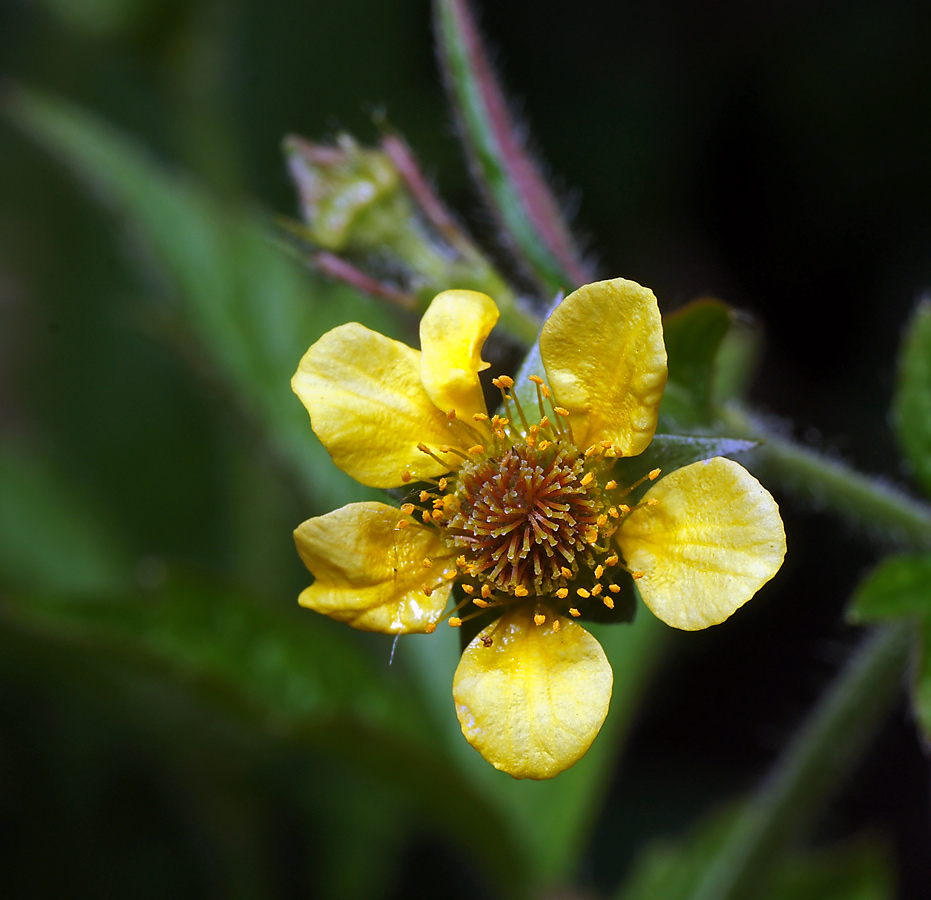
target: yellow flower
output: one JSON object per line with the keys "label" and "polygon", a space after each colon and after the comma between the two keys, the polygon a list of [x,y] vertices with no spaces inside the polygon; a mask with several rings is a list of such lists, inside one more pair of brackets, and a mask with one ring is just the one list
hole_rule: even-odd
{"label": "yellow flower", "polygon": [[581,287],[558,305],[541,330],[539,348],[546,379],[532,375],[537,399],[520,403],[507,376],[493,380],[504,400],[498,413],[489,417],[480,380],[482,345],[499,317],[494,302],[482,293],[459,290],[438,294],[421,320],[419,352],[352,322],[328,332],[305,354],[291,384],[311,415],[312,426],[338,466],[363,484],[408,492],[399,508],[376,502],[356,503],[303,523],[295,532],[299,554],[316,579],[300,596],[300,604],[362,629],[391,633],[432,632],[443,617],[455,581],[462,597],[445,616],[453,626],[474,615],[492,619],[465,648],[454,678],[453,696],[464,736],[490,763],[518,778],[549,778],[574,764],[588,750],[607,714],[614,676],[599,642],[574,620],[594,603],[612,607],[625,579],[635,578],[642,599],[655,615],[673,627],[694,631],[724,621],[776,573],[785,554],[785,537],[777,506],[769,493],[740,465],[722,457],[694,463],[662,477],[654,469],[647,492],[634,503],[631,493],[642,485],[618,484],[611,474],[616,458],[641,454],[653,438],[667,372],[660,316],[652,291],[618,278]]}

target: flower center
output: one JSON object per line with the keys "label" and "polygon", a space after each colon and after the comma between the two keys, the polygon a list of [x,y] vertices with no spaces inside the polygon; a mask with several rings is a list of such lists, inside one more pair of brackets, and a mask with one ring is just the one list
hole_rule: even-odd
{"label": "flower center", "polygon": [[522,440],[505,449],[500,455],[466,463],[459,472],[455,492],[455,514],[447,521],[446,534],[465,553],[466,571],[480,583],[516,596],[550,594],[577,574],[580,564],[590,564],[591,546],[598,537],[598,521],[603,505],[597,480],[583,471],[584,461],[577,448],[565,441],[551,443],[543,449]]}

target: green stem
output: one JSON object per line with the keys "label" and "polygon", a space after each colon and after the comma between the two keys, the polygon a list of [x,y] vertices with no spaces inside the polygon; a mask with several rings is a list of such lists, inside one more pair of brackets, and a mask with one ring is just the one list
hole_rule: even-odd
{"label": "green stem", "polygon": [[852,524],[868,532],[915,549],[931,549],[931,507],[910,497],[884,480],[862,474],[841,461],[828,458],[816,451],[799,445],[777,434],[762,421],[742,406],[732,405],[719,412],[721,420],[728,435],[760,441],[760,446],[753,451],[749,466],[815,506],[836,513]]}
{"label": "green stem", "polygon": [[737,821],[728,839],[688,900],[748,900],[758,895],[784,852],[850,772],[900,689],[912,642],[911,624],[901,622],[875,629],[816,708],[756,798]]}

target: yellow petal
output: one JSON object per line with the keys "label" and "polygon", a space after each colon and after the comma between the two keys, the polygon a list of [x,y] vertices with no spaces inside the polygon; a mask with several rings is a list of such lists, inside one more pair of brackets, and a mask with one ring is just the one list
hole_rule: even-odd
{"label": "yellow petal", "polygon": [[522,605],[487,627],[466,647],[454,677],[453,694],[461,729],[468,742],[491,764],[517,778],[546,779],[570,767],[585,754],[603,724],[609,705],[613,681],[612,670],[598,641],[573,621],[558,616],[559,630],[554,630],[554,616],[548,616],[544,625],[536,625],[531,610]]}
{"label": "yellow petal", "polygon": [[631,281],[616,279],[586,285],[569,295],[555,309],[543,326],[540,337],[540,350],[550,385],[559,404],[570,412],[569,420],[575,443],[584,448],[605,440],[612,443],[621,456],[640,454],[651,441],[656,428],[658,411],[667,377],[666,355],[658,306],[653,292]]}
{"label": "yellow petal", "polygon": [[364,485],[384,488],[401,486],[403,473],[408,470],[414,478],[438,476],[456,467],[454,458],[444,465],[418,449],[420,441],[432,447],[458,444],[456,435],[450,432],[448,418],[431,401],[420,380],[420,352],[355,323],[347,323],[323,335],[304,355],[291,385],[311,415],[311,425],[338,467]]}
{"label": "yellow petal", "polygon": [[[299,556],[315,577],[313,585],[302,592],[299,599],[301,605],[363,630],[390,633],[424,632],[437,622],[447,602],[453,582],[442,577],[451,567],[437,561],[429,570],[422,565],[425,559],[448,553],[443,542],[429,530],[413,526],[396,531],[397,523],[409,518],[398,510],[377,502],[349,504],[326,515],[305,521],[294,533]],[[438,585],[428,596],[423,590]]]}
{"label": "yellow petal", "polygon": [[686,630],[696,630],[720,623],[753,596],[780,569],[786,550],[785,533],[776,502],[752,475],[734,461],[719,457],[682,467],[656,483],[645,495],[657,504],[636,509],[622,525],[616,537],[629,568],[645,572],[636,582],[644,602],[656,616],[671,626]]}
{"label": "yellow petal", "polygon": [[421,361],[421,378],[427,393],[435,405],[445,412],[454,409],[460,419],[472,423],[474,414],[487,412],[478,373],[490,365],[481,359],[481,350],[488,335],[498,320],[498,310],[491,298],[482,293],[466,290],[448,290],[436,296],[421,319],[420,332],[422,354]]}

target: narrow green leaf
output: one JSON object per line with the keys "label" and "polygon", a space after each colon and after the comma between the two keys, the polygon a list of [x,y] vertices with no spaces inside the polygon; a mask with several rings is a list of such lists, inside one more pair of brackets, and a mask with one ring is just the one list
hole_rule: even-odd
{"label": "narrow green leaf", "polygon": [[756,900],[761,884],[766,884],[779,868],[789,848],[803,836],[859,758],[897,696],[907,661],[910,631],[900,625],[888,625],[867,636],[850,661],[814,709],[755,796],[744,808],[716,854],[687,895],[690,900]]}
{"label": "narrow green leaf", "polygon": [[931,298],[925,297],[918,306],[907,328],[904,341],[899,354],[897,385],[893,401],[893,418],[898,439],[906,458],[912,467],[917,479],[926,490],[931,494]]}
{"label": "narrow green leaf", "polygon": [[931,742],[931,645],[931,554],[913,554],[890,557],[879,564],[861,583],[855,592],[849,614],[851,621],[865,623],[911,619],[914,623],[913,661],[909,671],[913,709],[927,741]]}
{"label": "narrow green leaf", "polygon": [[557,203],[528,152],[508,110],[506,101],[481,42],[479,33],[465,0],[435,0],[434,9],[436,32],[447,85],[474,172],[493,212],[516,252],[548,293],[553,294],[593,280],[591,271],[581,258]]}
{"label": "narrow green leaf", "polygon": [[713,389],[718,353],[733,321],[733,312],[725,303],[713,299],[700,299],[691,303],[664,319],[664,336],[667,350],[669,375],[660,414],[678,425],[709,424],[712,418]]}
{"label": "narrow green leaf", "polygon": [[[753,900],[891,900],[893,892],[889,863],[879,847],[867,840],[858,840],[808,854],[796,854],[783,860],[768,879],[756,886]],[[659,840],[647,846],[615,900],[687,900],[692,889],[725,845],[728,833],[747,811],[745,803],[739,807],[718,812],[695,826],[678,841]]]}
{"label": "narrow green leaf", "polygon": [[125,587],[133,574],[125,551],[105,526],[90,500],[40,456],[0,445],[0,557],[0,583],[9,589],[72,594],[110,594]]}
{"label": "narrow green leaf", "polygon": [[199,367],[228,384],[248,419],[259,422],[278,453],[298,475],[321,510],[363,496],[361,488],[336,470],[312,433],[304,410],[287,385],[305,349],[327,328],[363,311],[347,288],[323,298],[309,289],[312,283],[294,260],[270,240],[263,218],[240,205],[221,203],[177,172],[170,171],[133,142],[93,116],[60,101],[32,92],[17,89],[6,96],[3,110],[13,122],[67,166],[119,215],[145,250],[163,288],[157,309],[191,346],[184,348]]}

